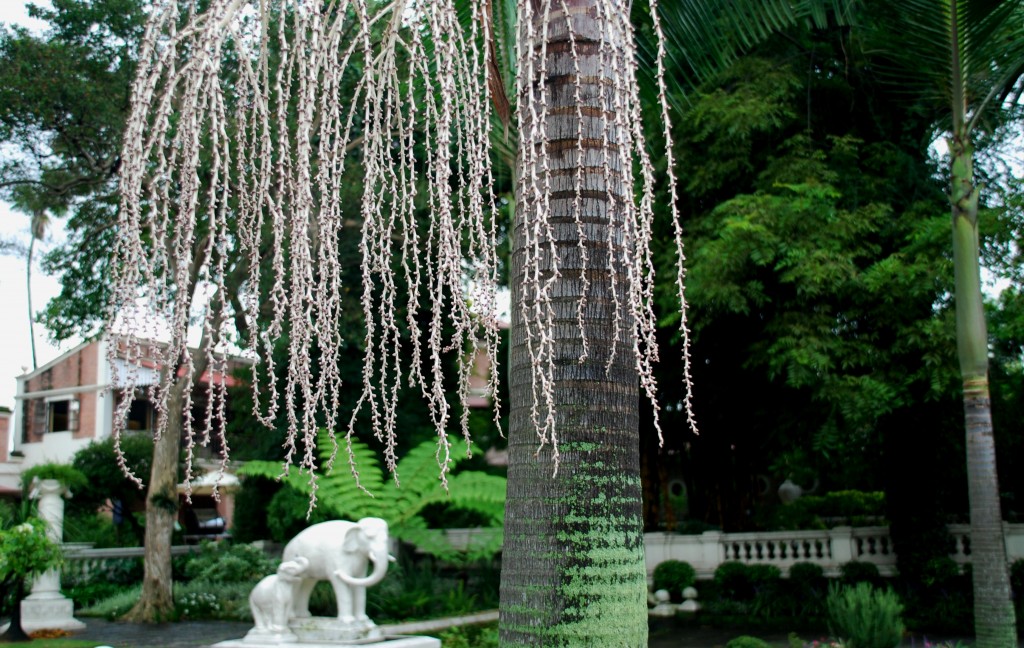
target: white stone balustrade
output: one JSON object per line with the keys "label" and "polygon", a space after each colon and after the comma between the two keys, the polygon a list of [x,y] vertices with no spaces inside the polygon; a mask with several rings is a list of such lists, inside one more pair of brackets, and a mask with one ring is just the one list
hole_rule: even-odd
{"label": "white stone balustrade", "polygon": [[[844,563],[854,560],[874,563],[883,576],[895,575],[896,557],[887,526],[869,527],[837,527],[827,530],[733,533],[710,531],[696,536],[656,532],[645,534],[646,564],[649,575],[656,565],[667,560],[681,560],[690,563],[697,571],[699,578],[710,578],[719,564],[732,560],[753,564],[774,564],[786,574],[790,566],[797,562],[810,562],[822,566],[826,575],[836,576]],[[113,561],[143,555],[143,548],[90,549],[68,545],[66,549],[65,575],[69,576],[102,570]],[[454,549],[464,549],[492,538],[495,529],[448,529],[445,534]],[[954,545],[950,555],[959,565],[970,562],[970,525],[948,525]],[[1005,523],[1004,532],[1008,561],[1024,559],[1024,524]],[[171,550],[175,554],[198,550],[197,546],[176,546]]]}
{"label": "white stone balustrade", "polygon": [[[826,530],[734,533],[710,531],[699,535],[684,535],[665,533],[645,533],[646,564],[649,575],[658,564],[667,560],[686,561],[694,567],[699,578],[710,578],[722,562],[737,561],[749,564],[768,564],[778,566],[784,575],[795,562],[809,562],[821,566],[826,576],[838,576],[842,565],[853,560],[875,564],[882,576],[891,576],[896,574],[896,555],[890,539],[888,527],[837,527]],[[954,542],[950,557],[960,564],[970,562],[970,525],[949,525],[949,530]],[[1008,562],[1024,558],[1024,524],[1008,524],[1003,525]]]}

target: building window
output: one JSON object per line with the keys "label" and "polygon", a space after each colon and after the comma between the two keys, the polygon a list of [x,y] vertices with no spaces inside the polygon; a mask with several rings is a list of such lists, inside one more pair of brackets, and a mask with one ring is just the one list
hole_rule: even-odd
{"label": "building window", "polygon": [[78,425],[79,401],[72,398],[70,399],[55,400],[47,402],[47,432],[58,432],[77,431]]}
{"label": "building window", "polygon": [[135,399],[131,404],[128,414],[126,424],[126,429],[132,431],[149,431],[154,429],[153,421],[154,417],[154,407],[150,401],[142,399]]}

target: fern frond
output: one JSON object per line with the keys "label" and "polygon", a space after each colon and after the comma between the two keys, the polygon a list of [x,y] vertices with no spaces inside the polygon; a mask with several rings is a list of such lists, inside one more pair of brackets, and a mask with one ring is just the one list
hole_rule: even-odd
{"label": "fern frond", "polygon": [[450,480],[451,503],[458,507],[474,511],[486,515],[499,524],[503,523],[507,480],[505,478],[476,471],[469,471],[454,475]]}

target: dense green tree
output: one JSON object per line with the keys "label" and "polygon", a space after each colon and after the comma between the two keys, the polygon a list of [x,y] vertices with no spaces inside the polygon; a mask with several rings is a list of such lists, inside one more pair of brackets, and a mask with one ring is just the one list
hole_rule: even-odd
{"label": "dense green tree", "polygon": [[[826,488],[842,485],[876,489],[886,485],[881,463],[885,428],[894,412],[948,400],[954,376],[948,354],[952,340],[951,320],[944,318],[943,295],[952,282],[941,213],[943,199],[927,157],[928,125],[875,83],[847,28],[820,30],[798,26],[740,59],[690,97],[676,133],[681,171],[687,182],[682,200],[689,233],[689,293],[694,309],[698,412],[705,435],[670,439],[662,457],[688,472],[693,514],[731,529],[757,523],[745,513],[769,504],[780,481],[796,468],[809,488],[815,472]],[[757,502],[758,473],[774,482]],[[648,500],[661,501],[658,492],[648,492]],[[669,366],[663,384],[673,383]]]}

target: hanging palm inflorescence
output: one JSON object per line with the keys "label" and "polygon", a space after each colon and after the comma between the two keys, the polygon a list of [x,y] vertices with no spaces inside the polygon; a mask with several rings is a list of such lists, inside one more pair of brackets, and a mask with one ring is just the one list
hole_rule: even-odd
{"label": "hanging palm inflorescence", "polygon": [[[268,365],[266,385],[252,372],[258,417],[269,423],[284,397],[288,462],[314,469],[317,416],[351,436],[357,415],[368,411],[375,435],[385,443],[385,464],[394,471],[398,391],[406,382],[420,388],[437,428],[442,482],[452,447],[446,432],[452,416],[442,372],[444,354],[484,341],[492,367],[497,366],[497,239],[489,136],[494,53],[490,1],[473,0],[467,20],[452,1],[371,3],[366,0],[211,0],[202,14],[191,1],[166,0],[154,7],[141,49],[121,175],[122,196],[112,312],[130,362],[149,356],[182,380],[191,381],[193,360],[185,339],[195,305],[186,287],[190,268],[199,263],[201,283],[217,290],[202,314],[210,376],[223,376],[227,335],[221,324],[234,317],[224,296],[229,251],[239,246],[247,257],[248,277],[241,300],[251,332],[246,352]],[[633,357],[643,390],[657,409],[652,364],[657,361],[651,243],[656,179],[641,124],[633,26],[615,3],[596,2],[600,35],[574,30],[574,15],[594,8],[573,0],[543,3],[519,2],[518,59],[535,61],[516,69],[517,125],[525,141],[544,143],[519,151],[516,199],[533,215],[524,231],[526,269],[518,305],[532,368],[530,418],[541,448],[549,445],[557,461],[558,439],[553,402],[556,279],[572,273],[584,286],[576,311],[582,346],[579,363],[591,353],[584,330],[590,278],[588,239],[601,235],[624,274],[620,283],[612,276],[615,333],[606,366],[622,353]],[[346,341],[339,335],[343,293],[340,242],[353,218],[361,224],[362,308],[366,327],[362,390],[354,412],[340,412],[343,386],[336,368]],[[604,82],[600,87],[598,129],[579,95],[594,89],[580,78],[581,51],[595,52]],[[651,1],[658,43],[657,76],[669,161],[668,194],[675,194],[658,12]],[[549,78],[571,76],[575,112],[548,115]],[[557,229],[575,227],[581,262],[562,268],[555,245]],[[554,30],[568,35],[571,69],[550,69],[546,44]],[[596,199],[621,213],[622,228],[593,227],[586,215]],[[343,204],[345,173],[355,164],[362,170],[363,193],[359,205]],[[285,383],[276,383],[272,346],[285,333],[289,344]],[[225,383],[214,380],[205,415],[209,422],[224,411]],[[672,199],[679,298],[683,300],[682,235]],[[153,386],[160,434],[167,432],[167,389]],[[470,362],[461,359],[456,389],[464,405],[469,393]],[[571,196],[571,216],[553,215],[551,193]],[[558,128],[571,131],[575,146],[550,146]],[[170,329],[170,344],[150,344],[164,326]],[[499,371],[492,370],[488,393],[495,399]],[[123,425],[131,400],[125,398],[116,413]],[[130,370],[123,387],[131,395],[135,379]],[[687,411],[692,421],[687,378]]]}

